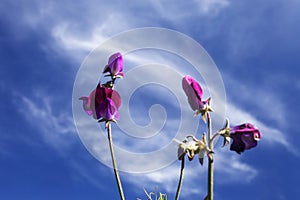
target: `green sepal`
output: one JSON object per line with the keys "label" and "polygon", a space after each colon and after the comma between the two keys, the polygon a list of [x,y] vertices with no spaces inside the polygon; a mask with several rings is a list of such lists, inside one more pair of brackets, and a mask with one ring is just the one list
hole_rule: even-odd
{"label": "green sepal", "polygon": [[229,119],[226,119],[226,123],[224,127],[225,128],[223,128],[218,131],[220,136],[222,136],[224,140],[223,141],[223,145],[222,147],[229,145],[230,143],[231,138],[230,137],[230,130]]}
{"label": "green sepal", "polygon": [[194,116],[198,116],[196,115],[201,114],[202,119],[205,124],[207,120],[207,114],[210,112],[214,112],[214,111],[211,107],[210,105],[211,97],[206,101],[208,102],[206,106],[201,110],[196,110],[196,113],[195,111]]}
{"label": "green sepal", "polygon": [[111,88],[109,89],[113,88],[113,81],[109,81],[101,85],[107,88]]}

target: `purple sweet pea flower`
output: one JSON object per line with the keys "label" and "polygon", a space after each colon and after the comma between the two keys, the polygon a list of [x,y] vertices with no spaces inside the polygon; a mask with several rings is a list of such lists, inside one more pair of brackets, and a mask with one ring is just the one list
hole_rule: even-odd
{"label": "purple sweet pea flower", "polygon": [[182,80],[182,87],[184,91],[188,98],[188,101],[191,107],[194,111],[203,109],[206,103],[207,102],[202,100],[202,96],[203,94],[202,89],[199,83],[193,79],[193,77],[186,75]]}
{"label": "purple sweet pea flower", "polygon": [[108,63],[105,67],[103,71],[103,73],[109,72],[112,77],[123,77],[124,75],[123,70],[124,66],[123,62],[123,58],[121,54],[121,53],[118,52],[110,56],[109,59]]}
{"label": "purple sweet pea flower", "polygon": [[202,89],[200,85],[197,81],[194,80],[194,78],[188,75],[186,75],[182,80],[182,87],[184,91],[188,98],[189,105],[190,105],[193,111],[197,111],[195,113],[195,115],[201,114],[204,122],[206,122],[206,114],[213,111],[210,106],[209,104],[210,100],[210,98],[207,100],[203,100],[202,98],[203,94]]}
{"label": "purple sweet pea flower", "polygon": [[93,115],[94,120],[95,119],[102,119],[110,121],[111,120],[117,120],[119,119],[118,108],[120,107],[121,101],[120,95],[115,91],[112,89],[101,86],[103,85],[98,84],[96,89],[91,92],[89,96],[90,97],[82,97],[78,99],[83,100],[83,107],[87,114],[89,115]]}
{"label": "purple sweet pea flower", "polygon": [[256,146],[257,146],[257,141],[260,140],[261,137],[260,132],[255,126],[249,123],[248,123],[230,128],[230,136],[233,140],[233,141],[230,147],[230,150],[235,151],[239,154],[245,150],[250,149]]}

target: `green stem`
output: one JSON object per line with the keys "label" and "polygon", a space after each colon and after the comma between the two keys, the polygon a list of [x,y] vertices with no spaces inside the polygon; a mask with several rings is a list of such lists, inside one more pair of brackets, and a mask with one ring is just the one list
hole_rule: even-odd
{"label": "green stem", "polygon": [[[208,160],[208,194],[206,200],[213,200],[213,180],[214,170],[213,155],[211,154],[209,159]],[[213,144],[212,139],[213,141],[212,135],[211,118],[209,113],[207,113],[208,135],[208,140],[209,148],[212,152],[213,150]]]}
{"label": "green stem", "polygon": [[178,200],[179,198],[180,193],[182,185],[182,183],[184,175],[185,156],[182,158],[181,167],[180,176],[178,185],[176,195],[175,200]]}
{"label": "green stem", "polygon": [[107,122],[107,129],[109,144],[111,155],[113,166],[115,176],[118,187],[121,200],[125,200],[125,199],[122,186],[119,175],[116,162],[113,146],[111,130],[111,126],[110,122]]}

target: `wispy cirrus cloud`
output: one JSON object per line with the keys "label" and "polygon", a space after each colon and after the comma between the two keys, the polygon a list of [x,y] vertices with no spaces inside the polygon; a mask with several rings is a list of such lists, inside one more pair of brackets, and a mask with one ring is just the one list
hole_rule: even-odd
{"label": "wispy cirrus cloud", "polygon": [[[35,6],[24,5],[20,14],[24,24],[26,24],[35,29],[43,27],[51,33],[52,38],[55,42],[54,48],[61,48],[69,51],[74,50],[80,50],[86,52],[90,51],[102,42],[114,35],[129,29],[146,26],[160,26],[162,19],[174,23],[179,21],[183,22],[194,16],[182,11],[187,9],[192,13],[202,16],[215,16],[231,3],[227,0],[199,1],[183,2],[178,6],[179,2],[175,3],[168,0],[166,1],[157,1],[143,2],[143,4],[128,3],[126,7],[123,6],[123,2],[117,1],[113,3],[99,2],[94,1],[94,4],[81,4],[75,5],[67,0],[64,4],[71,9],[63,9],[59,6],[60,2],[50,2],[44,1],[31,3]],[[86,10],[90,11],[84,15],[77,15]],[[136,11],[143,17],[136,18]],[[111,9],[116,10],[120,9],[120,12],[110,12]],[[150,9],[153,14],[148,15]],[[165,5],[168,5],[168,9],[166,9]],[[38,12],[33,12],[34,8]],[[148,23],[150,19],[153,23]],[[47,22],[47,26],[44,26],[45,22]]]}
{"label": "wispy cirrus cloud", "polygon": [[122,22],[123,15],[116,13],[109,15],[96,25],[87,28],[87,33],[83,33],[80,31],[75,31],[73,26],[72,28],[70,22],[66,21],[61,23],[57,23],[52,29],[51,33],[59,48],[70,50],[79,50],[85,52],[89,52],[95,48],[100,44],[110,37],[120,32],[125,30],[129,27],[126,22]]}
{"label": "wispy cirrus cloud", "polygon": [[61,106],[53,106],[52,97],[44,94],[41,92],[37,92],[34,96],[30,97],[17,95],[15,96],[19,99],[17,102],[20,108],[19,111],[26,121],[30,124],[37,130],[40,135],[44,140],[44,142],[48,144],[53,147],[60,152],[71,147],[73,139],[72,138],[76,132],[73,124],[73,120],[68,111],[57,107]]}
{"label": "wispy cirrus cloud", "polygon": [[230,1],[228,0],[208,0],[200,1],[194,0],[194,3],[198,5],[197,7],[201,12],[204,15],[212,16],[216,16],[220,12],[227,7],[230,6]]}
{"label": "wispy cirrus cloud", "polygon": [[[260,130],[262,134],[262,141],[263,143],[271,146],[279,144],[285,147],[289,151],[293,153],[294,155],[298,155],[298,148],[295,146],[293,141],[289,140],[290,134],[286,131],[286,127],[288,124],[289,115],[292,114],[288,112],[287,103],[284,101],[282,96],[278,96],[278,91],[264,89],[266,87],[262,85],[260,88],[254,87],[237,82],[233,77],[229,78],[226,74],[225,78],[228,88],[235,88],[232,90],[228,90],[227,114],[230,120],[232,125],[237,125],[242,123],[249,122],[257,126]],[[266,82],[272,82],[277,79],[274,79],[274,75],[269,75],[264,78]]]}

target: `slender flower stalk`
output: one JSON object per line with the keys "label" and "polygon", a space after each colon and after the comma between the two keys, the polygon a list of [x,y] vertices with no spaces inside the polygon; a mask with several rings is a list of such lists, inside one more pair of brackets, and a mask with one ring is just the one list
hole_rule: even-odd
{"label": "slender flower stalk", "polygon": [[[209,157],[208,162],[208,194],[205,200],[213,200],[213,181],[214,169],[213,156],[212,153]],[[213,140],[214,138],[210,135],[212,135],[211,118],[210,114],[211,113],[207,112],[207,116],[208,134],[208,140],[209,148],[212,152],[213,150]]]}
{"label": "slender flower stalk", "polygon": [[110,122],[107,122],[106,126],[107,128],[108,137],[110,150],[111,154],[112,162],[115,176],[118,187],[121,200],[125,200],[124,194],[121,182],[119,175],[116,161],[113,147],[113,144],[111,130],[111,126]]}
{"label": "slender flower stalk", "polygon": [[185,158],[185,156],[184,156],[181,161],[181,165],[180,176],[177,189],[175,200],[178,200],[179,198],[182,185],[184,174]]}

